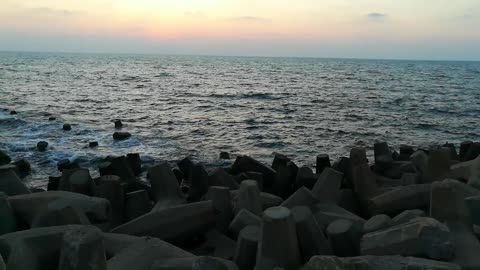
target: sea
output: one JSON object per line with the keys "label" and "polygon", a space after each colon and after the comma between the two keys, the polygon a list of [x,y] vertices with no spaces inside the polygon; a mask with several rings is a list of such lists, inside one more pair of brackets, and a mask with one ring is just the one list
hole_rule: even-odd
{"label": "sea", "polygon": [[[267,164],[271,163],[274,153],[286,154],[299,165],[314,167],[316,154],[329,154],[332,161],[342,156],[347,156],[352,146],[363,146],[371,153],[375,141],[386,141],[393,150],[404,144],[423,147],[449,142],[458,144],[464,140],[480,141],[480,62],[460,62],[295,58],[190,56],[0,52],[0,148],[14,159],[26,159],[32,164],[32,174],[24,180],[32,187],[46,187],[49,175],[59,175],[55,164],[64,158],[79,162],[95,174],[96,164],[106,156],[139,153],[145,166],[162,161],[174,162],[188,156],[207,167],[228,166],[233,161],[218,159],[221,151],[229,152],[233,159],[237,155],[249,155]],[[122,130],[133,134],[129,140],[113,141],[114,119],[121,119],[124,125]],[[43,140],[50,144],[46,152],[37,152],[36,143]],[[65,122],[72,125],[72,131],[63,131],[62,126]],[[89,149],[88,142],[97,141],[100,146]],[[17,114],[11,115],[10,110],[15,110]]]}

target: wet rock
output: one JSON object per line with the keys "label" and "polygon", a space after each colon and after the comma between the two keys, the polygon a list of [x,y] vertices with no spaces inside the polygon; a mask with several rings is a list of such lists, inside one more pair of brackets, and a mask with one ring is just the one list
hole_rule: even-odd
{"label": "wet rock", "polygon": [[50,116],[48,119],[49,121],[53,121],[56,120],[56,117],[54,117]]}
{"label": "wet rock", "polygon": [[194,255],[159,239],[150,237],[144,237],[139,240],[129,241],[131,244],[117,252],[114,256],[107,261],[107,269],[118,270],[150,270],[155,269],[156,265],[169,264],[169,261],[178,258],[189,258],[194,256]]}
{"label": "wet rock", "polygon": [[297,175],[298,169],[297,165],[294,162],[290,161],[284,165],[280,165],[282,164],[277,165],[275,180],[273,184],[272,190],[272,194],[276,195],[284,199],[285,199],[293,193],[293,188],[295,180]]}
{"label": "wet rock", "polygon": [[263,222],[261,226],[261,230],[260,239],[258,245],[258,252],[256,268],[261,269],[271,269],[277,266],[285,269],[286,270],[293,270],[298,269],[301,263],[301,259],[296,230],[293,218],[289,209],[282,207],[273,207],[264,211],[262,218]]}
{"label": "wet rock", "polygon": [[298,170],[294,186],[295,190],[303,186],[308,187],[306,188],[312,189],[317,180],[317,178],[313,172],[310,168],[306,166],[301,166]]}
{"label": "wet rock", "polygon": [[295,223],[298,241],[303,262],[308,261],[312,256],[317,255],[328,255],[332,254],[332,250],[330,244],[323,233],[322,229],[318,224],[310,209],[305,206],[295,206],[291,211]]}
{"label": "wet rock", "polygon": [[125,210],[126,220],[129,221],[134,219],[147,213],[152,209],[153,205],[146,190],[138,190],[132,192],[126,193],[125,198]]}
{"label": "wet rock", "polygon": [[317,199],[323,202],[336,202],[340,193],[340,189],[342,184],[342,181],[344,176],[342,173],[330,168],[325,168],[319,177],[313,188],[312,193]]}
{"label": "wet rock", "polygon": [[50,191],[54,190],[58,190],[59,183],[61,179],[61,176],[49,176],[49,178],[47,186],[47,190]]}
{"label": "wet rock", "polygon": [[230,154],[227,152],[221,152],[219,155],[219,159],[223,159],[228,160],[230,159]]}
{"label": "wet rock", "polygon": [[383,215],[377,215],[372,217],[364,223],[362,231],[364,234],[377,231],[388,228],[394,225],[394,222],[389,216],[381,214]]}
{"label": "wet rock", "polygon": [[62,130],[63,129],[65,131],[70,131],[71,129],[71,125],[69,124],[63,124]]}
{"label": "wet rock", "polygon": [[317,198],[313,195],[309,189],[303,186],[302,186],[293,194],[286,200],[282,202],[281,206],[291,209],[297,206],[307,206],[309,207],[319,202]]}
{"label": "wet rock", "polygon": [[18,113],[14,110],[12,110],[11,112],[10,110],[10,115],[15,115]]}
{"label": "wet rock", "polygon": [[260,226],[262,221],[261,222],[261,218],[256,215],[245,209],[242,209],[235,217],[232,221],[229,226],[229,230],[235,237],[239,234],[241,230],[247,226]]}
{"label": "wet rock", "polygon": [[343,258],[330,256],[313,256],[310,260],[301,270],[351,270],[355,269],[362,270],[418,270],[461,270],[460,266],[452,263],[438,261],[412,257],[392,256],[363,256]]}
{"label": "wet rock", "polygon": [[256,262],[257,247],[260,235],[260,230],[259,226],[247,226],[240,231],[237,242],[236,249],[233,261],[237,264],[240,270],[249,270],[254,269]]}
{"label": "wet rock", "polygon": [[419,209],[415,209],[411,210],[406,210],[396,216],[392,219],[394,225],[398,225],[410,222],[411,221],[414,219],[421,217],[425,217],[426,215],[424,211]]}
{"label": "wet rock", "polygon": [[41,141],[37,143],[37,150],[41,152],[42,152],[46,150],[48,146],[48,142],[44,141]]}
{"label": "wet rock", "polygon": [[136,176],[140,175],[142,171],[141,167],[141,163],[140,154],[138,153],[128,153],[126,157],[129,164],[133,171]]}
{"label": "wet rock", "polygon": [[328,154],[318,154],[316,158],[316,174],[319,175],[322,173],[325,168],[330,168],[331,166],[330,159]]}
{"label": "wet rock", "polygon": [[132,135],[128,132],[114,132],[113,135],[113,139],[116,140],[125,140],[130,138],[131,136]]}
{"label": "wet rock", "polygon": [[21,159],[14,162],[13,163],[16,167],[18,172],[19,172],[21,177],[24,177],[29,174],[31,170],[31,166],[29,162],[28,161],[24,159]]}
{"label": "wet rock", "polygon": [[262,201],[260,196],[260,192],[257,185],[257,182],[252,180],[244,180],[240,185],[240,189],[235,201],[234,205],[235,213],[238,213],[240,210],[245,209],[256,215],[261,216],[262,212]]}
{"label": "wet rock", "polygon": [[121,120],[118,120],[118,119],[114,121],[114,125],[116,129],[121,129],[123,126],[123,122],[122,124]]}
{"label": "wet rock", "polygon": [[397,214],[405,210],[412,209],[427,209],[430,203],[430,196],[431,184],[421,184],[419,185],[413,185],[397,188],[383,193],[372,198],[368,202],[368,210],[371,215],[382,214]]}
{"label": "wet rock", "polygon": [[115,233],[127,234],[137,236],[150,236],[159,238],[166,241],[177,242],[186,239],[195,235],[206,231],[214,225],[216,220],[215,213],[215,209],[211,201],[204,201],[195,203],[187,204],[150,212],[131,221],[117,227],[110,232]]}
{"label": "wet rock", "polygon": [[93,142],[89,142],[89,147],[92,148],[98,147],[98,145],[99,145],[97,141],[91,141]]}
{"label": "wet rock", "polygon": [[227,187],[215,186],[211,186],[208,191],[206,197],[207,200],[212,200],[214,207],[217,212],[216,225],[217,230],[223,233],[227,233],[228,231],[229,225],[232,220],[234,216],[232,201],[231,194]]}
{"label": "wet rock", "polygon": [[275,178],[276,171],[264,164],[248,156],[238,156],[233,165],[232,166],[232,174],[239,174],[243,172],[257,172],[263,174],[264,186],[265,188],[269,188],[273,185]]}
{"label": "wet rock", "polygon": [[334,254],[337,256],[346,257],[353,256],[357,256],[359,253],[359,241],[361,236],[358,227],[353,224],[350,220],[342,219],[338,219],[329,224],[327,228],[327,235]]}
{"label": "wet rock", "polygon": [[449,228],[435,219],[429,218],[419,218],[407,223],[403,224],[383,230],[366,234],[362,237],[361,244],[361,251],[362,255],[377,255],[377,256],[392,255],[413,256],[424,257],[439,260],[451,260],[455,254],[455,250],[451,240],[452,240]]}
{"label": "wet rock", "polygon": [[16,173],[11,169],[6,170],[0,171],[0,192],[4,192],[6,195],[11,196],[23,194],[28,194],[31,192],[30,191],[27,187],[20,179]]}
{"label": "wet rock", "polygon": [[472,224],[472,218],[465,202],[465,198],[480,195],[480,191],[470,186],[455,180],[445,180],[443,181],[439,181],[432,184],[431,193],[430,212],[430,216],[442,222],[456,222],[465,224],[471,226]]}
{"label": "wet rock", "polygon": [[68,159],[64,159],[57,162],[57,169],[61,172],[66,169],[73,169],[80,168],[77,162],[72,162]]}
{"label": "wet rock", "polygon": [[50,203],[57,200],[61,200],[65,202],[65,204],[76,207],[86,214],[91,223],[100,223],[108,221],[110,219],[111,209],[109,201],[103,198],[91,197],[77,193],[62,191],[48,191],[44,192],[12,196],[8,198],[9,202],[17,217],[17,221],[31,225],[34,219],[38,214],[47,210]]}
{"label": "wet rock", "polygon": [[17,223],[15,215],[8,201],[8,197],[5,193],[1,192],[0,193],[0,221],[1,219],[0,226],[0,235],[1,235],[13,232],[17,230]]}
{"label": "wet rock", "polygon": [[9,164],[11,161],[11,159],[4,151],[0,150],[0,165],[2,165]]}
{"label": "wet rock", "polygon": [[212,172],[209,176],[209,185],[212,186],[222,186],[227,187],[230,189],[238,189],[239,185],[232,176],[225,171],[226,170],[222,168],[218,168]]}
{"label": "wet rock", "polygon": [[58,270],[106,270],[107,268],[104,246],[103,245],[103,234],[98,228],[86,226],[84,227],[78,228],[66,231],[63,237],[63,245],[60,252],[59,266]]}

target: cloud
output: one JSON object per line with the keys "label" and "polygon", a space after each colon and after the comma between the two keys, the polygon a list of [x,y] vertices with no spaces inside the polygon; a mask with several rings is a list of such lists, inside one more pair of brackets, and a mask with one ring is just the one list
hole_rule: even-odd
{"label": "cloud", "polygon": [[67,16],[79,15],[83,13],[84,12],[70,10],[62,9],[57,9],[46,7],[39,7],[37,8],[28,8],[28,10],[32,12],[36,12],[46,14],[62,15]]}
{"label": "cloud", "polygon": [[229,19],[235,21],[248,22],[269,22],[270,20],[265,18],[252,16],[239,16],[237,17],[232,17]]}
{"label": "cloud", "polygon": [[383,21],[387,16],[387,14],[383,13],[374,12],[367,14],[368,19],[374,21]]}

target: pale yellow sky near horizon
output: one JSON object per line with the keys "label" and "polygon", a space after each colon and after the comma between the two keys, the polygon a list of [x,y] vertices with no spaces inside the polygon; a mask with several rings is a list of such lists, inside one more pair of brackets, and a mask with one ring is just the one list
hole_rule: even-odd
{"label": "pale yellow sky near horizon", "polygon": [[191,40],[215,41],[220,40],[265,41],[286,40],[306,41],[353,42],[365,40],[374,40],[378,42],[403,43],[456,40],[467,43],[480,41],[480,0],[294,0],[178,0],[174,1],[152,0],[15,0],[0,0],[0,38],[2,32],[17,37],[21,35],[30,36],[43,34],[54,37],[68,36],[91,37],[139,38],[146,41]]}

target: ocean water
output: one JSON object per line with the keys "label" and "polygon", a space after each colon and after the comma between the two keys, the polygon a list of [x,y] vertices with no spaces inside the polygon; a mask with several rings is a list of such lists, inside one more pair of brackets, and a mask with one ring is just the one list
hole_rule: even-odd
{"label": "ocean water", "polygon": [[[233,155],[247,154],[270,164],[274,152],[286,154],[295,160],[298,165],[314,166],[316,154],[328,153],[332,160],[347,154],[352,146],[361,145],[370,150],[376,140],[385,140],[395,149],[401,144],[420,146],[449,142],[459,143],[464,140],[480,141],[480,62],[448,62],[283,58],[180,56],[21,53],[2,52],[0,58],[0,148],[15,158],[25,158],[32,163],[34,172],[26,181],[32,186],[45,186],[49,175],[58,174],[55,163],[64,158],[78,161],[94,170],[96,162],[105,156],[139,152],[145,164],[161,160],[174,161],[188,156],[209,166],[223,165],[229,162],[218,160],[220,151],[227,151]],[[112,135],[115,131],[112,119],[123,120],[124,129],[133,135],[130,140],[113,142]],[[45,152],[37,152],[35,146],[39,140],[49,141],[49,149]],[[99,141],[99,148],[85,148],[89,141]],[[62,131],[62,123],[72,123],[72,131]],[[9,110],[16,110],[18,115],[10,115]],[[56,121],[48,121],[49,116],[57,117]]]}

